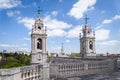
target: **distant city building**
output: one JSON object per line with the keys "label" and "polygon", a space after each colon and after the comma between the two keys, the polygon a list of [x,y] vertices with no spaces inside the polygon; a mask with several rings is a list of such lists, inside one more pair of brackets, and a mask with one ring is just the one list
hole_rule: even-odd
{"label": "distant city building", "polygon": [[62,42],[61,51],[60,53],[50,53],[49,57],[69,57],[64,53],[64,49],[63,44]]}
{"label": "distant city building", "polygon": [[3,50],[3,53],[7,53],[7,50]]}
{"label": "distant city building", "polygon": [[30,54],[30,52],[24,51],[16,51],[16,53],[21,54]]}
{"label": "distant city building", "polygon": [[58,53],[50,53],[50,57],[58,57]]}

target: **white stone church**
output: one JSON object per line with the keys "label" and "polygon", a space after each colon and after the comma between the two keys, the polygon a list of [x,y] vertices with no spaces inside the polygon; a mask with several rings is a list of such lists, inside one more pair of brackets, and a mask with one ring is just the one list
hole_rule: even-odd
{"label": "white stone church", "polygon": [[95,47],[95,33],[92,34],[92,31],[87,22],[87,16],[85,20],[86,20],[84,27],[83,25],[82,33],[83,35],[80,34],[80,49],[81,57],[77,58],[61,57],[52,57],[48,58],[47,55],[46,47],[47,31],[45,26],[44,28],[44,24],[40,17],[39,13],[38,12],[38,16],[33,26],[32,25],[31,42],[31,65],[27,66],[13,68],[7,69],[0,69],[0,80],[53,80],[59,78],[77,77],[85,75],[96,74],[110,73],[115,71],[117,69],[116,64],[116,60],[117,59],[113,58],[95,57],[96,52]]}

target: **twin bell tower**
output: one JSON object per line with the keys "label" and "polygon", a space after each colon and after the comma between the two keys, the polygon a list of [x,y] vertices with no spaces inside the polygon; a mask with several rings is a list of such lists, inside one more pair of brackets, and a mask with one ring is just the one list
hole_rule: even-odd
{"label": "twin bell tower", "polygon": [[[46,44],[47,34],[47,30],[43,23],[43,22],[40,18],[40,10],[38,10],[37,20],[36,18],[34,25],[32,26],[31,39],[31,64],[37,64],[46,63],[47,61],[47,57]],[[87,15],[85,19],[85,24],[83,28],[82,29],[82,37],[80,33],[80,51],[81,57],[94,56],[96,55],[95,44],[95,36],[94,32],[92,35],[92,31],[88,24],[87,19],[88,21]]]}
{"label": "twin bell tower", "polygon": [[46,44],[47,32],[46,28],[43,23],[43,22],[40,18],[40,10],[38,10],[37,20],[36,18],[34,25],[32,26],[31,39],[31,64],[35,64],[44,63],[47,61],[47,57]]}

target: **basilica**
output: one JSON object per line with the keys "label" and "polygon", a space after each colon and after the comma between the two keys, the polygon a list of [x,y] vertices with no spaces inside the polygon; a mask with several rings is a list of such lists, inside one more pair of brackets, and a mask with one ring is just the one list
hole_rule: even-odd
{"label": "basilica", "polygon": [[68,57],[47,57],[46,43],[47,35],[47,30],[45,26],[44,27],[44,23],[41,19],[40,16],[39,12],[38,15],[32,27],[31,36],[31,65],[7,69],[1,69],[0,72],[0,80],[54,80],[58,78],[66,78],[66,79],[70,77],[77,77],[85,75],[96,74],[111,73],[117,70],[116,63],[117,59],[115,58],[100,57],[96,56],[95,43],[95,33],[93,33],[87,21],[87,16],[85,19],[85,23],[82,29],[82,33],[80,33],[80,51],[81,57],[72,58]]}

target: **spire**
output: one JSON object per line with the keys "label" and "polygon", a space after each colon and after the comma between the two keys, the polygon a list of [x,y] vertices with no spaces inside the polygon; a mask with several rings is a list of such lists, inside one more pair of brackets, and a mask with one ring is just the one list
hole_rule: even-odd
{"label": "spire", "polygon": [[64,45],[62,42],[61,51],[62,56],[64,53],[63,45]]}
{"label": "spire", "polygon": [[86,16],[88,15],[85,15],[85,24],[89,23],[88,22],[88,19],[90,19]]}

